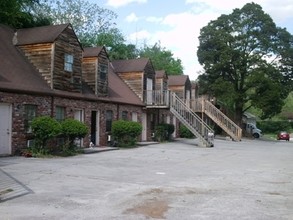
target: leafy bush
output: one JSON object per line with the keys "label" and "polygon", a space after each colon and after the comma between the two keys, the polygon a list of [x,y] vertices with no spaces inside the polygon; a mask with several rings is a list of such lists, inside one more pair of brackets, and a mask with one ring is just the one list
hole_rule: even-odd
{"label": "leafy bush", "polygon": [[49,150],[47,147],[47,141],[54,138],[55,137],[61,133],[61,127],[59,122],[52,118],[48,116],[42,116],[34,119],[31,124],[32,132],[34,136],[34,145],[32,150],[36,153],[40,152],[44,154],[48,152]]}
{"label": "leafy bush", "polygon": [[88,132],[88,127],[83,123],[74,119],[67,119],[62,122],[61,123],[61,136],[65,138],[65,148],[68,149],[74,147],[74,140],[77,138],[84,138],[85,136]]}
{"label": "leafy bush", "polygon": [[181,125],[179,129],[179,136],[183,138],[194,138],[194,134],[186,127],[187,126]]}
{"label": "leafy bush", "polygon": [[257,127],[264,133],[276,133],[280,131],[291,131],[292,129],[291,123],[288,121],[261,121],[257,122]]}
{"label": "leafy bush", "polygon": [[174,132],[175,128],[173,124],[162,123],[164,124],[160,124],[155,127],[155,136],[156,140],[161,141],[165,141],[170,140],[171,134]]}
{"label": "leafy bush", "polygon": [[137,137],[141,134],[142,130],[142,126],[140,123],[132,121],[118,120],[119,121],[114,121],[112,125],[112,134],[114,138],[118,143],[119,146],[122,147],[130,147],[135,146],[137,141]]}

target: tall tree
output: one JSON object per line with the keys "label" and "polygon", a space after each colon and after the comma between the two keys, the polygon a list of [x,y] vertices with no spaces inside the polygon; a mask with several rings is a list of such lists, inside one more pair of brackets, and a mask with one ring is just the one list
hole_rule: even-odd
{"label": "tall tree", "polygon": [[0,3],[0,23],[3,24],[16,28],[23,28],[39,26],[46,25],[50,24],[50,18],[48,17],[38,16],[33,9],[35,6],[39,4],[39,0],[1,0]]}
{"label": "tall tree", "polygon": [[54,0],[49,1],[43,0],[39,0],[42,2],[39,12],[51,17],[54,24],[71,23],[81,43],[84,47],[95,46],[105,46],[107,47],[110,59],[128,59],[137,57],[137,51],[134,45],[125,43],[125,39],[121,32],[116,26],[115,19],[117,19],[117,15],[113,11],[99,7],[97,4],[84,0],[62,0],[64,1]]}
{"label": "tall tree", "polygon": [[271,117],[281,111],[285,99],[292,88],[293,68],[293,36],[284,29],[277,27],[269,15],[264,12],[259,4],[252,3],[248,3],[240,9],[235,9],[230,15],[222,15],[216,20],[212,21],[206,26],[201,29],[199,40],[200,42],[197,53],[200,64],[204,67],[205,73],[199,76],[199,83],[205,90],[230,106],[234,109],[236,121],[240,124],[243,112],[252,106],[260,109],[262,113],[261,117],[266,118]]}
{"label": "tall tree", "polygon": [[106,46],[107,48],[110,60],[131,59],[137,58],[138,51],[137,50],[134,44],[126,44],[126,41],[123,35],[118,28],[112,28],[96,35],[88,35],[87,37],[83,37],[81,40],[82,45],[85,46]]}
{"label": "tall tree", "polygon": [[159,42],[152,46],[145,46],[145,47],[141,49],[139,53],[140,57],[146,57],[150,58],[155,69],[156,70],[165,70],[168,74],[173,75],[179,75],[183,74],[183,67],[181,63],[181,60],[177,58],[174,58],[174,56],[172,52],[161,46],[160,42]]}
{"label": "tall tree", "polygon": [[53,24],[71,23],[76,33],[80,39],[87,38],[90,36],[94,36],[100,33],[103,33],[107,31],[116,26],[116,24],[113,20],[117,18],[117,16],[113,11],[99,7],[98,5],[84,0],[65,0],[61,1],[57,0],[49,0],[51,1],[43,0],[39,0],[41,4],[37,6],[39,10],[35,7],[35,11],[39,11],[39,13],[49,17],[51,17]]}

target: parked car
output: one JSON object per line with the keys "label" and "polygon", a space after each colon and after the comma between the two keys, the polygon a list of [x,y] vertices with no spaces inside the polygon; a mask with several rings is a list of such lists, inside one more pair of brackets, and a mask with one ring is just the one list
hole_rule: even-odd
{"label": "parked car", "polygon": [[282,131],[278,133],[277,136],[277,140],[284,140],[289,141],[290,140],[290,136],[288,132],[284,131]]}

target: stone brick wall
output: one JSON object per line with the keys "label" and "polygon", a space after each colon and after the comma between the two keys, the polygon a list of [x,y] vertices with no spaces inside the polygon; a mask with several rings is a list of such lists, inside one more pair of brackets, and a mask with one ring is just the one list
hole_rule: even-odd
{"label": "stone brick wall", "polygon": [[138,122],[141,123],[143,110],[142,107],[129,105],[95,101],[73,99],[47,96],[9,93],[0,92],[0,102],[11,104],[12,108],[12,154],[19,154],[21,150],[27,147],[27,141],[32,138],[32,134],[26,133],[24,116],[25,112],[25,104],[37,105],[37,116],[43,116],[47,115],[55,118],[56,114],[56,106],[60,106],[65,108],[65,118],[74,118],[74,112],[77,110],[83,110],[84,114],[84,123],[89,127],[89,134],[83,139],[83,146],[88,147],[90,143],[90,139],[92,118],[92,111],[96,111],[99,112],[99,118],[97,126],[99,130],[99,134],[100,146],[107,146],[106,119],[106,110],[113,110],[113,121],[120,119],[122,111],[128,111],[128,119],[131,120],[131,116],[133,112],[137,113]]}
{"label": "stone brick wall", "polygon": [[26,104],[30,104],[38,106],[37,109],[37,116],[46,115],[51,115],[51,97],[47,96],[40,96],[21,94],[10,93],[6,93],[0,92],[0,98],[1,96],[0,102],[12,104],[12,134],[11,138],[12,154],[19,154],[21,149],[26,148],[27,144],[27,140],[31,139],[31,134],[27,133],[25,129],[24,114],[24,107]]}

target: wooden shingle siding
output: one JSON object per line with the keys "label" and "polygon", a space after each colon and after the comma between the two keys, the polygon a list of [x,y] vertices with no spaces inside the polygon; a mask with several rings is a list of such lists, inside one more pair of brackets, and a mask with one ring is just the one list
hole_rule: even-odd
{"label": "wooden shingle siding", "polygon": [[143,99],[143,74],[145,73],[141,72],[129,72],[127,73],[118,73],[119,76],[130,88],[142,101]]}
{"label": "wooden shingle siding", "polygon": [[53,44],[51,43],[47,43],[45,44],[25,45],[19,47],[23,52],[24,54],[40,73],[47,83],[51,86],[52,80],[52,58]]}
{"label": "wooden shingle siding", "polygon": [[182,99],[186,98],[185,97],[185,90],[184,86],[169,86],[169,89],[173,92],[174,92]]}
{"label": "wooden shingle siding", "polygon": [[96,84],[97,66],[98,61],[97,57],[89,57],[87,58],[83,58],[82,67],[82,77],[84,81],[88,84],[93,91],[94,93],[96,90]]}
{"label": "wooden shingle siding", "polygon": [[155,70],[153,68],[153,66],[152,66],[150,61],[149,61],[146,66],[145,69],[144,85],[143,91],[144,90],[148,89],[147,88],[147,78],[151,79],[153,80],[153,84],[152,86],[154,90],[155,86]]}
{"label": "wooden shingle siding", "polygon": [[[81,65],[82,53],[82,49],[72,29],[68,28],[60,34],[58,38],[55,42],[55,55],[54,59],[53,82],[53,88],[60,90],[74,92],[81,92],[82,88],[81,84],[82,74]],[[64,69],[64,55],[66,54],[73,55],[73,68],[72,72],[66,71]]]}
{"label": "wooden shingle siding", "polygon": [[[104,97],[108,95],[108,77],[109,65],[109,61],[106,53],[103,49],[99,55],[98,60],[98,67],[97,84],[97,95],[101,97]],[[100,70],[101,65],[103,65],[107,67],[107,72],[104,80],[99,77],[102,75],[100,74],[101,68]]]}

